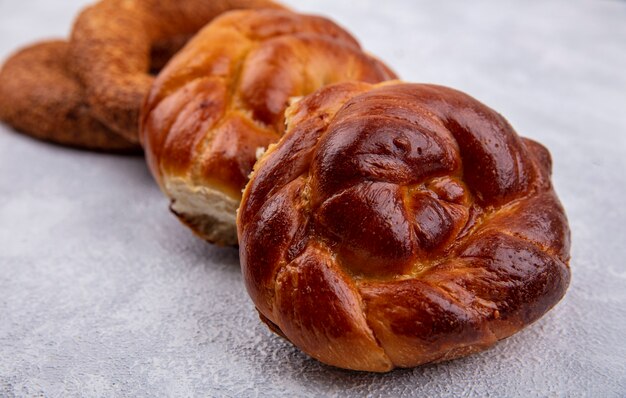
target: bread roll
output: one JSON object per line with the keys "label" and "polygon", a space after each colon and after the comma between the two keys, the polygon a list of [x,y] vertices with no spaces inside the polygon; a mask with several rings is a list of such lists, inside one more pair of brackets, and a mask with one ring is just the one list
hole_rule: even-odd
{"label": "bread roll", "polygon": [[142,114],[141,135],[149,166],[164,192],[171,200],[171,210],[205,240],[223,245],[237,245],[235,213],[258,152],[279,139],[284,130],[284,110],[293,98],[305,95],[325,85],[335,82],[358,80],[375,83],[393,78],[394,74],[382,63],[364,52],[354,38],[342,28],[326,18],[274,10],[248,10],[224,14],[200,32],[168,65],[157,78],[144,105]]}
{"label": "bread roll", "polygon": [[261,158],[244,193],[238,219],[241,264],[247,289],[261,316],[268,326],[311,356],[327,364],[348,369],[381,372],[460,357],[486,349],[540,318],[562,298],[570,281],[569,257],[570,237],[567,219],[551,184],[551,157],[541,144],[518,136],[502,116],[464,93],[440,86],[391,82],[378,85],[347,83],[329,86],[301,100],[287,110],[287,134]]}

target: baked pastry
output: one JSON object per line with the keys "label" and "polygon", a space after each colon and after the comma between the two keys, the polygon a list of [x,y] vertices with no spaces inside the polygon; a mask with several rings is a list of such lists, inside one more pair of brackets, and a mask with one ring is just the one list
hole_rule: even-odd
{"label": "baked pastry", "polygon": [[233,9],[259,8],[284,8],[268,0],[103,0],[82,11],[75,22],[71,36],[71,47],[72,69],[86,89],[87,98],[93,113],[98,119],[130,141],[138,142],[139,113],[142,102],[152,83],[151,62],[154,58],[160,66],[193,35],[216,16]]}
{"label": "baked pastry", "polygon": [[103,151],[124,152],[139,152],[142,148],[135,142],[131,142],[112,131],[92,116],[82,88],[68,69],[68,42],[58,40],[38,43],[22,49],[7,60],[0,71],[0,119],[16,129],[36,138],[64,145]]}
{"label": "baked pastry", "polygon": [[570,238],[567,219],[551,184],[551,159],[548,151],[535,141],[519,137],[502,116],[464,93],[440,86],[393,82],[377,85],[346,83],[326,87],[292,105],[287,111],[287,131],[278,144],[271,146],[258,163],[243,196],[238,218],[241,263],[247,289],[261,316],[270,328],[316,359],[343,368],[378,372],[456,358],[486,349],[540,318],[563,297],[570,279],[569,260]]}
{"label": "baked pastry", "polygon": [[257,151],[278,140],[284,129],[284,110],[291,98],[307,94],[327,84],[350,80],[360,80],[374,83],[394,78],[394,74],[378,60],[365,53],[351,35],[328,19],[280,10],[247,10],[227,13],[212,22],[188,43],[158,76],[143,107],[141,136],[149,166],[162,189],[171,200],[171,210],[199,235],[209,241],[223,245],[235,245],[237,241],[235,217],[243,189],[255,162]]}

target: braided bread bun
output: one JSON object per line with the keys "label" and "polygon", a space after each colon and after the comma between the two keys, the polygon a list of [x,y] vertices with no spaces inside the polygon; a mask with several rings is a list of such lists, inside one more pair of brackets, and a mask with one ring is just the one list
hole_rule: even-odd
{"label": "braided bread bun", "polygon": [[551,160],[548,151],[538,143],[518,136],[503,117],[464,93],[438,86],[391,82],[373,86],[365,83],[347,83],[326,87],[287,109],[287,133],[259,161],[245,190],[238,218],[241,264],[247,288],[263,320],[275,331],[316,359],[337,367],[378,372],[464,356],[485,349],[538,319],[562,298],[570,281],[568,221],[550,182]]}
{"label": "braided bread bun", "polygon": [[257,150],[278,140],[284,129],[284,112],[290,98],[305,95],[327,84],[351,80],[378,82],[394,78],[394,74],[378,60],[364,53],[350,34],[328,19],[276,10],[247,10],[224,14],[206,27],[170,62],[158,77],[144,105],[142,113],[141,137],[149,166],[164,192],[171,198],[171,210],[199,235],[209,241],[223,245],[235,245],[237,241],[235,213],[239,205],[242,190],[255,163]]}

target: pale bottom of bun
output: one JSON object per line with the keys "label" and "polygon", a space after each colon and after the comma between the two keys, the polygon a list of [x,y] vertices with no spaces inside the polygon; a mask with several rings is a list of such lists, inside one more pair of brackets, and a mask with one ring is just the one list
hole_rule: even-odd
{"label": "pale bottom of bun", "polygon": [[200,186],[190,184],[190,181],[183,178],[171,178],[165,182],[165,189],[168,195],[172,199],[170,208],[179,218],[182,222],[188,226],[200,237],[212,243],[224,246],[237,246],[236,211],[240,204],[239,199],[234,198],[220,190],[206,185]]}

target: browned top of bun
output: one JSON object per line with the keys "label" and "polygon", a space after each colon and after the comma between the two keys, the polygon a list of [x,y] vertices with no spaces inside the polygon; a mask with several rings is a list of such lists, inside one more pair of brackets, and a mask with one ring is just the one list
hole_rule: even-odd
{"label": "browned top of bun", "polygon": [[109,127],[131,140],[138,141],[139,112],[144,97],[149,91],[153,78],[150,74],[151,65],[159,67],[194,34],[214,18],[225,12],[236,9],[259,8],[283,8],[270,0],[103,0],[83,10],[75,22],[71,36],[71,47],[72,69],[86,88],[86,94],[96,116]]}
{"label": "browned top of bun", "polygon": [[287,111],[287,133],[259,162],[243,196],[238,221],[241,259],[247,289],[263,317],[278,331],[311,356],[331,365],[358,370],[383,371],[461,356],[484,349],[539,318],[562,298],[569,283],[569,231],[566,217],[550,182],[551,157],[541,144],[518,136],[502,116],[467,95],[446,87],[395,82],[376,85],[349,83],[330,86],[303,99]]}
{"label": "browned top of bun", "polygon": [[194,37],[182,51],[177,54],[157,78],[143,108],[141,134],[150,167],[163,187],[170,178],[182,178],[189,186],[209,186],[222,191],[238,201],[256,158],[256,151],[278,140],[284,129],[284,111],[290,98],[305,95],[329,83],[351,80],[378,82],[394,77],[393,73],[379,61],[364,53],[354,38],[339,26],[325,18],[276,10],[233,11],[219,17]]}

